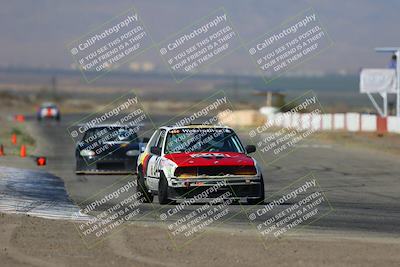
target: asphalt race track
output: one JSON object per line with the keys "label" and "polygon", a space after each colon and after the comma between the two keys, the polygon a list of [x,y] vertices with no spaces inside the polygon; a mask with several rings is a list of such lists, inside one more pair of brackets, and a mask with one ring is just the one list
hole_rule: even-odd
{"label": "asphalt race track", "polygon": [[[326,145],[311,139],[291,154],[269,165],[262,164],[265,183],[267,203],[269,197],[278,192],[299,178],[312,173],[317,180],[331,206],[326,202],[322,203],[318,211],[325,215],[308,226],[310,230],[350,231],[376,233],[399,236],[400,214],[400,198],[398,194],[400,187],[400,160],[385,154],[378,156],[362,148],[357,149],[336,145]],[[41,144],[41,150],[34,152],[48,157],[48,163],[47,170],[52,174],[61,178],[65,183],[67,193],[74,203],[79,203],[121,179],[121,175],[74,175],[74,145],[67,131],[67,127],[84,115],[65,115],[60,123],[50,121],[41,123],[30,121],[34,133]],[[264,205],[252,206],[237,204],[229,207],[233,216],[222,224],[223,227],[248,227],[249,223],[248,214]],[[150,214],[141,220],[159,221],[159,214],[164,212],[172,206],[160,206],[156,197],[153,204],[144,204],[144,210]],[[157,126],[169,118],[156,117],[152,118]],[[186,208],[183,214],[189,213],[195,206]],[[284,209],[288,203],[278,206],[277,211]],[[249,141],[242,137],[243,142]]]}

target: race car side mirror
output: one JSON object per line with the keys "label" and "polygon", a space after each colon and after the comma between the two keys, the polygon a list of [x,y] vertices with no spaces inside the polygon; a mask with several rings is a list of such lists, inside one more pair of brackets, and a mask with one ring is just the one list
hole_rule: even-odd
{"label": "race car side mirror", "polygon": [[144,137],[142,142],[144,143],[148,143],[150,139],[148,137]]}
{"label": "race car side mirror", "polygon": [[160,148],[156,146],[152,146],[150,149],[150,152],[153,154],[160,156],[161,154],[161,148]]}
{"label": "race car side mirror", "polygon": [[255,152],[256,151],[256,147],[253,145],[247,145],[245,148],[247,153],[249,154]]}

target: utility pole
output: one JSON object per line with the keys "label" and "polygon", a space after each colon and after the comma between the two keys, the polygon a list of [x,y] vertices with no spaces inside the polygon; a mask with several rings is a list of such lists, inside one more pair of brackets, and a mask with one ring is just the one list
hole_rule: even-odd
{"label": "utility pole", "polygon": [[56,76],[54,75],[52,75],[51,82],[51,91],[53,100],[57,99],[56,98],[56,91],[57,83]]}

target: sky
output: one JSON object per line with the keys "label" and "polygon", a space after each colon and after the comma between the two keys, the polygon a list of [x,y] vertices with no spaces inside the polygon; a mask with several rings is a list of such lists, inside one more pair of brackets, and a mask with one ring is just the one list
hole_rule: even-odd
{"label": "sky", "polygon": [[[66,46],[70,42],[83,35],[129,8],[134,6],[154,41],[159,42],[202,17],[221,7],[225,9],[243,40],[252,40],[268,32],[305,9],[312,7],[334,43],[326,50],[294,69],[300,72],[337,72],[356,73],[363,67],[385,67],[390,56],[374,52],[374,48],[380,46],[400,46],[400,36],[397,32],[400,24],[400,1],[388,0],[383,1],[365,0],[343,1],[345,0],[297,1],[263,1],[259,0],[237,1],[206,0],[200,1],[187,0],[177,1],[158,0],[134,1],[105,1],[89,0],[83,1],[25,0],[16,0],[12,1],[0,0],[0,67],[66,68],[71,68],[73,60]],[[252,74],[257,71],[246,50],[239,49],[214,65],[209,67],[208,71],[227,73]],[[159,71],[168,71],[157,51],[149,51],[134,59],[138,63],[151,62]]]}

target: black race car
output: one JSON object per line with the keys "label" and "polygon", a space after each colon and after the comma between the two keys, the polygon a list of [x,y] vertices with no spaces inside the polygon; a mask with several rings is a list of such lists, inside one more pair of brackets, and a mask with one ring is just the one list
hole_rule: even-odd
{"label": "black race car", "polygon": [[76,174],[103,174],[126,173],[136,173],[137,158],[145,144],[140,142],[136,133],[138,127],[115,125],[100,125],[94,127],[88,128],[84,133],[82,140],[77,144],[75,153],[76,159]]}

